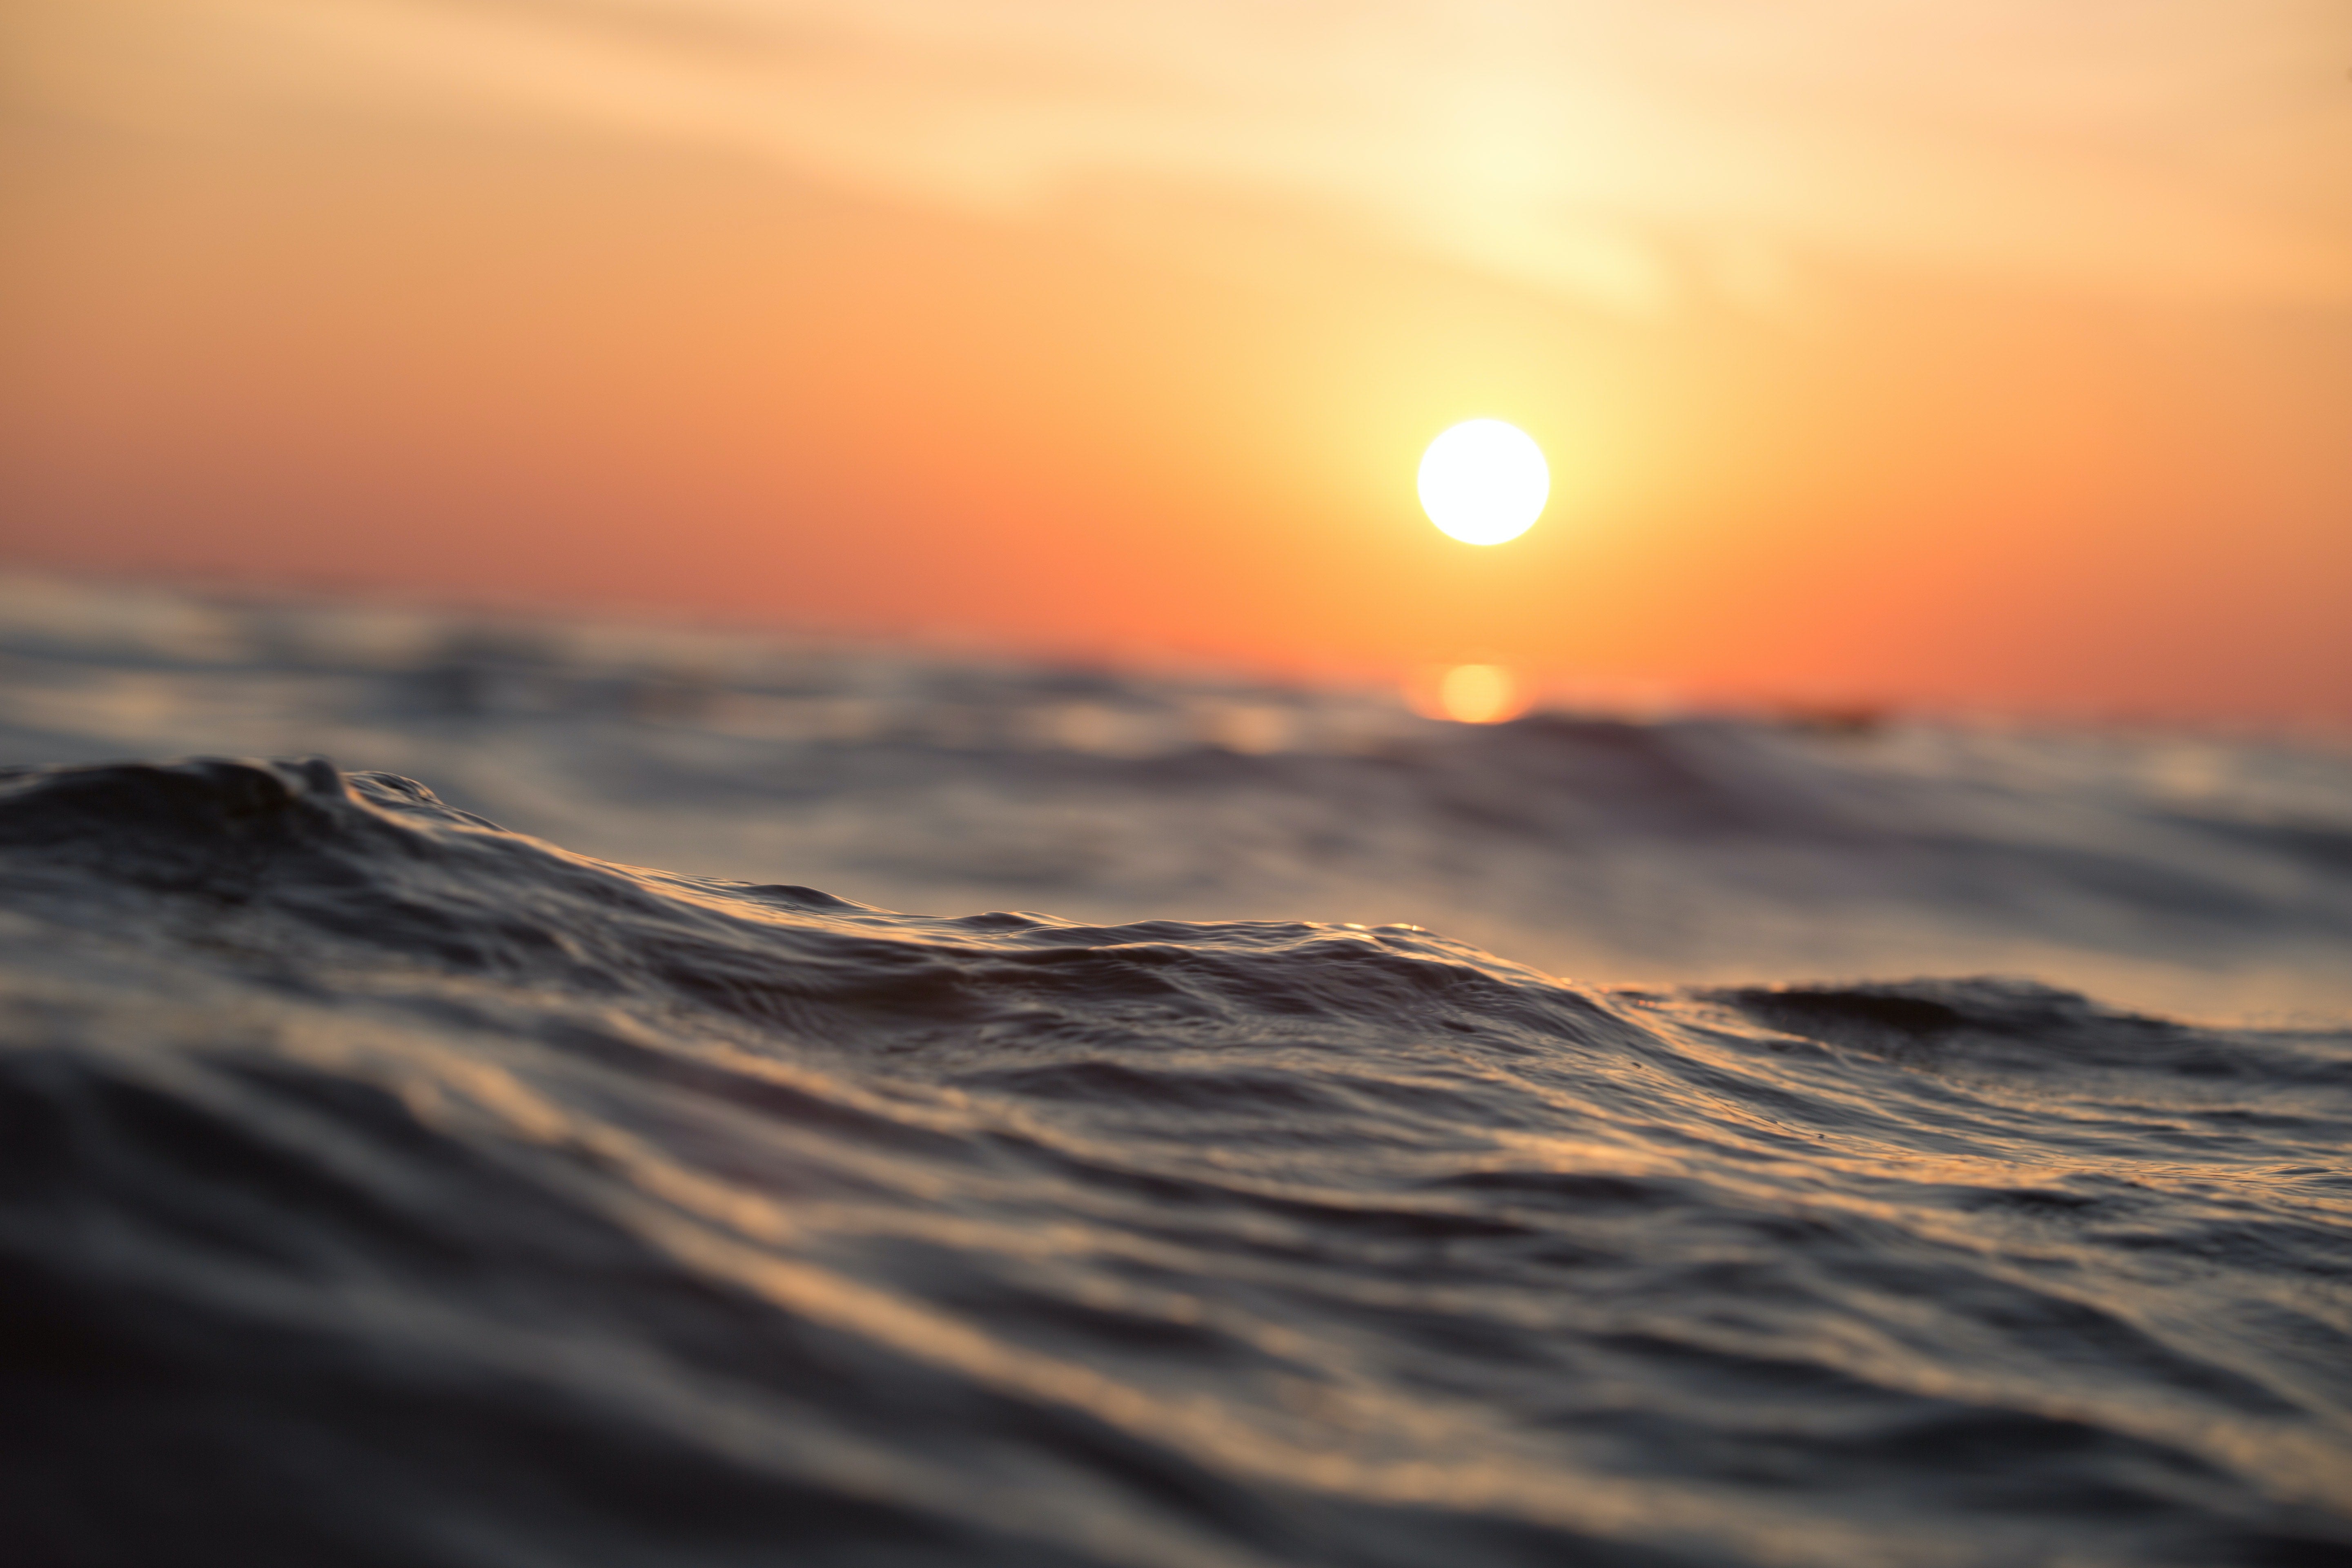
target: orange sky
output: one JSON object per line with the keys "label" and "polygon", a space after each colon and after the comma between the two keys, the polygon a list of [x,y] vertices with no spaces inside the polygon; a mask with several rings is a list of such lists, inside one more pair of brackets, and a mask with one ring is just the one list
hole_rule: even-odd
{"label": "orange sky", "polygon": [[[0,555],[35,565],[641,606],[1325,670],[1493,658],[1556,680],[2049,710],[2352,720],[2352,32],[2332,2],[1602,4],[1075,4],[1052,0],[16,0],[6,19],[5,253],[0,256]],[[1521,424],[1551,456],[1555,499],[1533,532],[1489,551],[1453,543],[1420,518],[1412,474],[1430,436],[1480,414]]]}

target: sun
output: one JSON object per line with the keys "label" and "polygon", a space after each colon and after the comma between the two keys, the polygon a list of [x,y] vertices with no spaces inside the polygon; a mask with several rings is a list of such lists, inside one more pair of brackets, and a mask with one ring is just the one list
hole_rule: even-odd
{"label": "sun", "polygon": [[1539,447],[1524,432],[1501,419],[1477,418],[1449,427],[1431,442],[1421,461],[1417,489],[1425,511],[1439,530],[1456,540],[1475,545],[1496,545],[1523,534],[1540,516],[1549,496],[1550,472]]}

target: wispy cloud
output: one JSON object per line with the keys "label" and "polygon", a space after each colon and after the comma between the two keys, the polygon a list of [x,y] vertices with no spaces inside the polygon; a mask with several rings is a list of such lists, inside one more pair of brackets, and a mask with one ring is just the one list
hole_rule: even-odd
{"label": "wispy cloud", "polygon": [[265,103],[312,112],[498,115],[754,150],[809,176],[908,200],[1013,213],[1042,211],[1107,181],[1289,202],[1349,216],[1392,243],[1635,313],[1667,310],[1694,289],[1766,305],[1811,261],[1856,259],[2173,295],[2341,300],[2352,296],[2352,34],[2334,0],[1658,0],[1654,5],[1402,0],[1274,5],[1253,0],[1134,5],[1044,0],[38,0],[51,16],[51,100],[219,112]]}

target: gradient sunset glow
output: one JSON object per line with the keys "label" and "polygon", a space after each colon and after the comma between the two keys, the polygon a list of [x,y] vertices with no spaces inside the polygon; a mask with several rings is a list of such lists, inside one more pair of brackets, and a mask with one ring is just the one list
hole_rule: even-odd
{"label": "gradient sunset glow", "polygon": [[[2352,721],[2352,41],[2331,3],[1853,4],[1185,5],[635,0],[20,0],[5,20],[8,247],[0,262],[0,547],[9,563],[656,608],[1311,672],[1507,665],[1527,682],[1637,680],[1704,694],[1896,700],[2063,710]],[[1502,549],[1464,549],[1423,520],[1416,468],[1438,431],[1499,413],[1549,460],[1545,521]]]}

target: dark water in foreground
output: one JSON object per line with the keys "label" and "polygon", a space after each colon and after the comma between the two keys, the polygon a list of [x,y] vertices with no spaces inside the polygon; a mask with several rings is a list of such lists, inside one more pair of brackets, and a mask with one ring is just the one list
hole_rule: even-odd
{"label": "dark water in foreground", "polygon": [[2194,1028],[2016,982],[1670,992],[1582,989],[1411,928],[902,917],[801,889],[696,880],[587,860],[447,809],[405,781],[293,763],[23,770],[1,781],[0,1506],[18,1563],[454,1565],[948,1564],[2317,1564],[2352,1561],[2352,1034]]}

